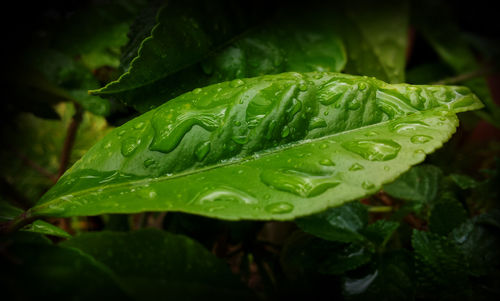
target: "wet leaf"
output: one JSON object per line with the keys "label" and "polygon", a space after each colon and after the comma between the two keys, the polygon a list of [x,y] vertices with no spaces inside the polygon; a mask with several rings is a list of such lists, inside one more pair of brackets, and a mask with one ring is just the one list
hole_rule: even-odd
{"label": "wet leaf", "polygon": [[21,229],[23,231],[38,233],[65,238],[69,238],[72,236],[71,235],[62,229],[56,226],[41,220],[37,220]]}
{"label": "wet leaf", "polygon": [[189,92],[117,128],[98,143],[77,163],[71,168],[28,214],[36,216],[67,216],[150,211],[180,211],[227,219],[289,219],[314,213],[375,192],[384,184],[393,180],[448,140],[458,123],[455,113],[482,107],[480,101],[464,87],[389,85],[375,79],[332,73],[285,73],[277,75],[225,82]]}

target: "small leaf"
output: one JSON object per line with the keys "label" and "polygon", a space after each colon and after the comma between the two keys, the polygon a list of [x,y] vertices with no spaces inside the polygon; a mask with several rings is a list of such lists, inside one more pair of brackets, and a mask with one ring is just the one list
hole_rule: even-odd
{"label": "small leaf", "polygon": [[7,202],[0,199],[0,222],[4,222],[9,221],[14,219],[18,216],[23,213],[23,210],[10,204]]}
{"label": "small leaf", "polygon": [[297,225],[304,231],[327,240],[343,242],[348,242],[363,241],[365,237],[359,233],[366,225],[368,222],[368,212],[366,206],[358,202],[352,202],[339,207],[329,209],[321,213],[302,218],[296,220]]}
{"label": "small leaf", "polygon": [[372,251],[365,246],[353,243],[349,245],[330,253],[330,255],[326,259],[322,261],[319,270],[321,273],[337,275],[340,275],[348,271],[353,270],[363,265],[368,263],[372,258]]}
{"label": "small leaf", "polygon": [[434,201],[438,195],[440,184],[442,180],[442,171],[438,167],[431,165],[420,165],[412,168],[407,172],[399,177],[397,180],[390,184],[384,185],[384,190],[390,195],[394,197],[410,201],[415,201],[425,203],[430,203]]}
{"label": "small leaf", "polygon": [[414,294],[414,266],[413,261],[409,253],[402,250],[386,253],[369,268],[361,271],[355,271],[347,276],[343,280],[343,293],[347,300],[394,300],[411,299]]}
{"label": "small leaf", "polygon": [[62,243],[63,246],[75,248],[89,254],[99,261],[107,266],[117,275],[117,279],[128,295],[138,300],[153,300],[159,296],[168,296],[175,299],[193,300],[203,296],[210,296],[215,299],[240,298],[250,296],[236,278],[232,275],[227,266],[198,243],[186,237],[152,229],[128,233],[103,231],[94,233],[84,233]]}
{"label": "small leaf", "polygon": [[429,222],[429,230],[434,233],[441,235],[446,235],[456,227],[466,221],[467,217],[467,213],[460,202],[455,199],[450,199],[448,200],[439,202],[433,206],[430,213]]}
{"label": "small leaf", "polygon": [[385,246],[388,241],[399,226],[398,222],[386,220],[378,220],[373,223],[369,224],[366,228],[362,230],[362,234],[369,240],[377,245],[382,247]]}
{"label": "small leaf", "polygon": [[474,188],[478,186],[478,183],[473,178],[463,174],[450,174],[450,178],[462,189],[464,190]]}
{"label": "small leaf", "polygon": [[412,238],[412,243],[415,253],[417,265],[417,274],[420,285],[424,293],[430,292],[434,289],[441,288],[447,288],[465,283],[467,280],[467,271],[468,267],[464,262],[464,258],[460,249],[446,238],[432,233],[414,230]]}
{"label": "small leaf", "polygon": [[23,231],[38,233],[65,238],[69,238],[72,236],[71,235],[62,229],[56,226],[41,220],[38,220],[34,222],[33,223],[26,226],[21,229]]}
{"label": "small leaf", "polygon": [[391,181],[447,141],[458,125],[455,113],[482,107],[480,101],[464,87],[390,85],[374,79],[334,73],[284,73],[216,84],[184,94],[114,130],[87,152],[29,212],[33,216],[69,216],[168,210],[186,212],[227,219],[290,219],[315,213],[373,193],[384,184]]}

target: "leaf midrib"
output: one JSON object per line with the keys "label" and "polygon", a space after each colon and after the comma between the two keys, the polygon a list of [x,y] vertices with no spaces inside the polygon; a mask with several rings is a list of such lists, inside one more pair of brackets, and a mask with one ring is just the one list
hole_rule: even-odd
{"label": "leaf midrib", "polygon": [[[242,164],[254,160],[258,160],[264,157],[302,145],[329,139],[333,137],[342,135],[368,128],[382,126],[386,124],[402,118],[392,119],[377,123],[329,135],[314,139],[306,139],[295,143],[291,143],[268,150],[258,152],[249,157],[243,158],[240,160],[233,160],[229,159],[228,162],[220,163],[202,168],[179,173],[171,176],[162,176],[155,178],[148,178],[127,182],[108,185],[106,186],[105,190],[109,190],[118,189],[123,186],[124,187],[131,185],[139,185],[142,183],[161,182],[166,179],[174,179],[192,175],[215,169],[237,164]],[[75,192],[69,193],[75,197],[102,189],[101,185]],[[54,202],[69,194],[64,194],[44,203],[35,206],[30,210],[43,208],[48,206]],[[430,110],[416,113],[417,114],[422,114],[434,111],[441,107],[437,107]],[[403,116],[403,118],[414,115]]]}

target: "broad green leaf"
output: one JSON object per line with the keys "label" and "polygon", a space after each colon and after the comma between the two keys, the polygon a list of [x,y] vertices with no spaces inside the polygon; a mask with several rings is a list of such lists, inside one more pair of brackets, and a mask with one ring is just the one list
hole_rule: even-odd
{"label": "broad green leaf", "polygon": [[[268,22],[239,38],[234,40],[231,44],[206,58],[200,54],[194,55],[191,59],[192,63],[201,62],[190,67],[176,68],[160,71],[155,69],[161,62],[157,54],[143,53],[131,63],[129,71],[116,81],[109,84],[102,89],[90,91],[94,95],[117,98],[143,112],[163,104],[167,100],[198,87],[239,78],[251,77],[268,74],[275,74],[288,71],[304,72],[315,71],[341,71],[346,63],[346,57],[342,41],[334,32],[334,23],[330,15],[325,13],[321,14],[301,11],[300,16],[293,12],[283,13],[277,17],[278,21]],[[175,60],[184,60],[184,57],[170,57],[169,52],[184,53],[176,48],[183,44],[171,42],[163,49],[156,51],[165,56],[168,64],[176,64]],[[149,75],[157,78],[153,81],[141,85],[138,80],[144,80],[138,73],[143,72],[141,68],[146,69]],[[143,48],[147,46],[150,39],[171,39],[171,32],[158,32],[154,37],[146,39]],[[160,22],[168,22],[167,16],[160,14]],[[145,27],[151,26],[146,22]]]}
{"label": "broad green leaf", "polygon": [[405,67],[409,14],[408,1],[387,1],[379,2],[356,0],[344,3],[345,9],[345,20],[341,18],[337,26],[346,45],[348,60],[346,71],[352,74],[374,76],[382,80],[393,83],[400,83],[405,81],[404,71]]}
{"label": "broad green leaf", "polygon": [[22,232],[23,231],[38,233],[66,238],[70,238],[72,236],[71,235],[62,229],[56,226],[41,220],[37,220],[32,223],[22,228]]}
{"label": "broad green leaf", "polygon": [[0,271],[0,280],[2,284],[2,295],[10,296],[17,300],[31,300],[39,298],[48,299],[83,300],[95,299],[96,295],[104,299],[116,300],[129,300],[117,284],[111,271],[106,267],[88,255],[78,250],[52,245],[46,242],[27,238],[26,236],[33,236],[34,233],[23,232],[24,238],[14,240],[10,243],[2,244],[2,256],[0,256],[0,263],[2,267]]}
{"label": "broad green leaf", "polygon": [[414,284],[414,266],[413,261],[409,253],[402,250],[384,253],[373,265],[371,269],[367,269],[364,273],[357,273],[354,275],[349,275],[343,279],[343,291],[344,295],[347,300],[400,300],[407,299],[412,300],[415,291]]}
{"label": "broad green leaf", "polygon": [[213,299],[243,298],[246,293],[238,279],[232,275],[225,263],[217,258],[198,243],[186,237],[152,229],[148,229],[130,233],[116,232],[108,232],[84,233],[62,243],[63,246],[76,248],[92,256],[115,273],[120,284],[129,295],[138,300],[153,300],[160,296],[166,296],[170,298],[186,300],[194,300],[201,297],[208,296]]}
{"label": "broad green leaf", "polygon": [[424,203],[430,203],[435,200],[438,195],[439,189],[442,179],[442,171],[438,167],[431,165],[421,165],[414,167],[404,174],[400,176],[397,180],[392,183],[385,185],[383,189],[390,195],[404,200],[421,202]]}
{"label": "broad green leaf", "polygon": [[368,211],[365,205],[358,202],[352,202],[339,207],[329,209],[321,213],[295,220],[299,227],[304,231],[327,240],[346,242],[364,241],[364,236],[359,232],[368,224]]}
{"label": "broad green leaf", "polygon": [[456,112],[480,108],[483,104],[465,87],[389,85],[375,79],[332,73],[284,73],[222,83],[189,92],[117,128],[89,150],[29,212],[27,216],[69,216],[150,211],[179,211],[226,219],[275,219],[284,220],[314,213],[375,192],[384,184],[393,180],[448,140],[457,125]]}

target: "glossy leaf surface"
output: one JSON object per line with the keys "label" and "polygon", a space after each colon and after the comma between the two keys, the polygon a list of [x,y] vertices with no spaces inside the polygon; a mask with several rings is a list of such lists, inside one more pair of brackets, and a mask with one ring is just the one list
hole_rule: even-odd
{"label": "glossy leaf surface", "polygon": [[159,296],[164,295],[174,299],[193,300],[208,295],[215,299],[227,300],[231,298],[236,298],[240,299],[248,294],[223,261],[218,259],[201,245],[187,237],[176,235],[153,229],[148,229],[130,233],[113,232],[85,233],[62,243],[66,247],[76,248],[90,255],[113,271],[121,285],[129,296],[137,300],[154,300]]}
{"label": "glossy leaf surface", "polygon": [[44,221],[40,220],[36,220],[31,224],[26,226],[21,230],[24,231],[38,233],[66,238],[70,238],[72,236],[71,235],[62,229],[56,226]]}
{"label": "glossy leaf surface", "polygon": [[180,211],[228,219],[288,219],[317,212],[372,193],[398,176],[447,141],[457,126],[456,112],[480,108],[483,104],[465,87],[389,85],[375,79],[332,73],[284,73],[277,75],[260,77],[221,83],[186,93],[112,131],[75,164],[29,213],[33,215],[67,216],[148,211]]}

